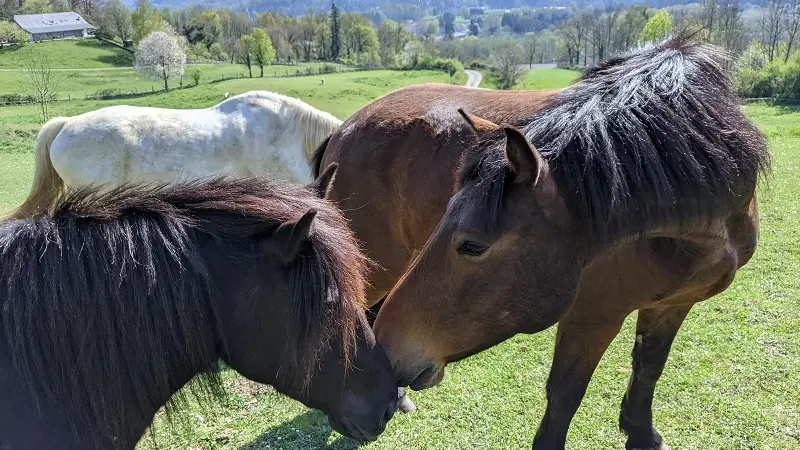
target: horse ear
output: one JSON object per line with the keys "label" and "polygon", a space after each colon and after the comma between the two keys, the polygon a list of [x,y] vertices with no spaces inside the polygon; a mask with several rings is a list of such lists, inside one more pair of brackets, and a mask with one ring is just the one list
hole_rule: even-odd
{"label": "horse ear", "polygon": [[473,115],[466,112],[463,108],[459,108],[458,111],[459,113],[469,125],[472,130],[476,135],[480,135],[484,133],[493,131],[498,129],[500,126],[492,122]]}
{"label": "horse ear", "polygon": [[285,222],[278,227],[273,236],[273,242],[280,246],[280,242],[284,242],[281,256],[284,264],[290,264],[297,256],[302,246],[309,238],[314,218],[317,214],[316,210],[310,208],[300,219]]}
{"label": "horse ear", "polygon": [[338,163],[331,163],[322,174],[321,174],[310,184],[307,187],[311,189],[317,193],[318,197],[325,199],[328,198],[334,180],[338,169]]}
{"label": "horse ear", "polygon": [[516,181],[521,183],[526,182],[532,182],[533,186],[537,184],[541,171],[545,169],[546,163],[536,149],[518,129],[507,125],[504,129],[506,136],[506,155],[511,169],[515,176]]}

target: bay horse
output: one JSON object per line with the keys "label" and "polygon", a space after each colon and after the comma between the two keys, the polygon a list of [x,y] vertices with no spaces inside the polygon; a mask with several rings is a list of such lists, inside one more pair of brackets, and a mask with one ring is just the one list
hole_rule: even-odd
{"label": "bay horse", "polygon": [[358,440],[371,440],[381,434],[397,407],[397,385],[387,356],[376,341],[364,314],[364,259],[340,211],[318,195],[326,191],[333,172],[328,171],[308,189],[255,180],[208,180],[164,186],[129,185],[101,193],[92,188],[77,189],[57,201],[54,215],[6,222],[0,228],[0,449],[133,449],[162,405],[169,412],[185,405],[186,390],[176,393],[186,383],[200,399],[210,399],[221,393],[218,365],[219,358],[250,380],[272,385],[279,391],[327,414],[334,430]]}
{"label": "bay horse", "polygon": [[333,194],[376,266],[367,300],[373,305],[387,294],[373,326],[390,358],[400,385],[424,390],[442,381],[445,364],[463,359],[521,333],[536,333],[558,322],[554,356],[547,384],[547,408],[534,440],[535,449],[564,449],[570,424],[599,360],[629,314],[638,310],[632,374],[621,407],[619,426],[627,435],[626,449],[666,449],[652,421],[653,390],[664,368],[673,339],[693,305],[725,290],[756,249],[759,225],[755,190],[760,176],[769,170],[769,156],[763,136],[738,106],[720,49],[680,36],[615,57],[587,71],[575,85],[557,91],[501,92],[440,85],[422,85],[402,89],[380,98],[351,117],[317,151],[317,164],[341,164]]}
{"label": "bay horse", "polygon": [[342,123],[337,117],[314,108],[301,100],[266,91],[251,91],[231,97],[216,105],[205,109],[171,109],[122,105],[106,107],[76,116],[53,118],[42,126],[35,143],[35,169],[32,189],[25,202],[8,215],[12,218],[20,218],[47,211],[58,194],[65,188],[95,184],[116,187],[126,183],[147,182],[172,182],[219,176],[268,178],[306,184],[312,181],[311,157],[318,145]]}

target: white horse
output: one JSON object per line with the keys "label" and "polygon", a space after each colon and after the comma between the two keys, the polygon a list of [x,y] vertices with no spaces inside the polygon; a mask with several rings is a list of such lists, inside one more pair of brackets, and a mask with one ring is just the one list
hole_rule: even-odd
{"label": "white horse", "polygon": [[93,184],[114,187],[131,182],[167,182],[225,175],[236,177],[259,177],[307,184],[312,181],[311,160],[314,150],[343,122],[330,114],[316,109],[297,99],[265,91],[253,91],[231,97],[215,106],[205,109],[179,110],[121,105],[104,108],[73,117],[58,117],[47,122],[40,130],[35,145],[35,170],[32,190],[23,204],[10,213],[9,218],[21,218],[45,211],[65,188]]}

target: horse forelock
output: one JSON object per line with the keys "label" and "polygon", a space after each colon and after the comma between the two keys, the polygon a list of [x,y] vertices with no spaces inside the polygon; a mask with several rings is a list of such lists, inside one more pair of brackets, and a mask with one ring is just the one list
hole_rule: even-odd
{"label": "horse forelock", "polygon": [[[148,410],[151,399],[169,396],[176,388],[167,377],[176,364],[206,369],[191,388],[202,399],[222,392],[214,369],[217,358],[218,327],[213,297],[217,294],[197,240],[203,234],[222,244],[273,230],[286,220],[297,218],[311,208],[319,210],[310,242],[288,272],[293,298],[290,328],[297,337],[288,343],[291,366],[286,376],[308,383],[316,369],[320,350],[335,333],[349,355],[353,348],[364,295],[364,259],[340,212],[307,190],[253,180],[226,181],[219,179],[175,185],[127,186],[106,192],[89,189],[76,190],[60,199],[54,216],[10,222],[0,234],[0,298],[3,312],[0,331],[16,367],[33,388],[67,406],[72,424],[96,431],[105,446],[132,431],[120,412]],[[186,400],[181,390],[169,400],[168,411]]]}
{"label": "horse forelock", "polygon": [[[587,239],[601,245],[628,235],[643,235],[658,227],[711,219],[750,198],[761,175],[769,169],[769,156],[764,138],[739,107],[729,78],[722,65],[726,56],[718,47],[695,43],[681,35],[613,58],[587,71],[577,83],[559,92],[552,103],[524,121],[525,134],[547,161],[577,223],[582,224]],[[499,136],[481,141],[463,156],[459,177],[462,185],[470,179],[503,181],[509,168],[503,155],[505,141]],[[495,189],[483,197],[488,205],[499,205],[503,190]],[[491,183],[483,183],[488,190]]]}

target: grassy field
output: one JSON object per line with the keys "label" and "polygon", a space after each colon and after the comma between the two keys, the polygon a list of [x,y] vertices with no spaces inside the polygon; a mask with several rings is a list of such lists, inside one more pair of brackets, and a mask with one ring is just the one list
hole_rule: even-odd
{"label": "grassy field", "polygon": [[[516,85],[515,89],[522,90],[547,90],[560,88],[571,84],[580,77],[580,72],[564,69],[536,69],[532,70],[527,70],[520,82]],[[482,71],[484,76],[479,87],[493,89],[497,89],[497,81],[489,71]]]}
{"label": "grassy field", "polygon": [[94,39],[86,39],[82,40],[67,40],[28,44],[19,49],[9,49],[0,51],[0,69],[16,69],[22,67],[22,62],[29,54],[34,53],[47,56],[53,68],[60,69],[91,69],[121,67],[132,67],[132,54],[115,46],[106,44]]}
{"label": "grassy field", "polygon": [[[774,156],[775,171],[760,193],[762,227],[759,250],[726,292],[694,309],[676,341],[664,375],[656,390],[655,421],[672,449],[800,449],[800,334],[800,191],[800,110],[754,105],[746,110],[768,136]],[[532,336],[519,336],[481,354],[451,366],[443,383],[432,390],[410,393],[420,410],[413,414],[396,416],[383,436],[365,449],[528,449],[544,408],[544,387],[552,352],[554,329]],[[183,417],[189,426],[165,427],[159,418],[158,449],[241,449],[245,450],[330,448],[355,449],[353,442],[331,431],[324,416],[275,393],[272,389],[248,383],[230,371],[225,373],[229,394],[224,404],[195,408]],[[269,89],[299,97],[344,119],[373,98],[404,85],[430,81],[446,81],[447,75],[433,72],[370,72],[329,76],[322,87],[315,78],[236,80],[115,102],[79,101],[57,103],[55,114],[75,114],[115,103],[176,107],[205,107],[221,101],[223,92],[237,93],[253,89]],[[624,437],[617,429],[618,407],[629,376],[634,317],[630,318],[604,357],[570,430],[569,449],[624,448]],[[31,143],[38,124],[32,107],[0,108],[0,211],[19,202],[27,192],[32,174]],[[567,83],[568,74],[543,73],[528,76],[533,89]],[[156,446],[144,439],[139,450],[148,450]]]}
{"label": "grassy field", "polygon": [[578,72],[564,69],[540,69],[538,70],[531,70],[527,71],[524,77],[518,86],[518,89],[535,90],[544,90],[557,89],[573,83],[580,75]]}
{"label": "grassy field", "polygon": [[[82,40],[58,41],[27,45],[18,50],[0,51],[0,94],[26,92],[26,83],[24,74],[19,71],[26,56],[32,52],[48,55],[55,71],[58,98],[80,98],[104,90],[114,89],[126,92],[151,92],[163,89],[163,82],[141,79],[132,68],[132,54],[121,49],[92,39]],[[248,76],[247,68],[240,64],[196,64],[189,67],[183,83],[188,86],[193,83],[188,75],[191,70],[198,69],[202,71],[201,85],[227,78],[244,78]],[[290,75],[296,75],[298,70],[304,73],[309,66],[316,73],[324,63],[305,63],[296,65],[273,65],[265,69],[264,76],[271,78]],[[253,68],[254,77],[259,77],[259,68]],[[178,87],[178,82],[173,80],[170,87]],[[320,76],[313,77],[318,84]],[[345,66],[335,65],[341,70]]]}

